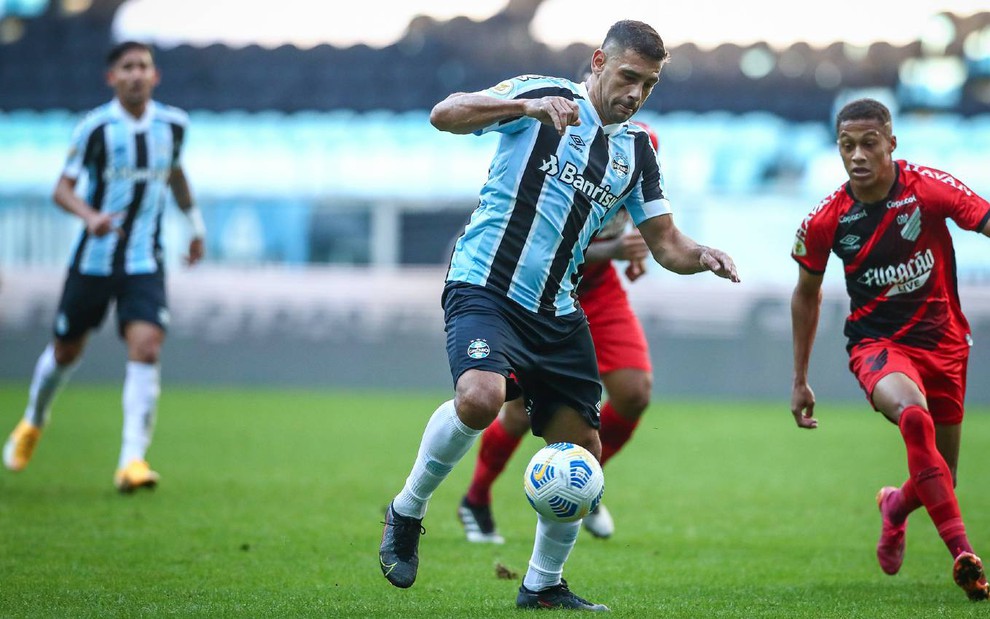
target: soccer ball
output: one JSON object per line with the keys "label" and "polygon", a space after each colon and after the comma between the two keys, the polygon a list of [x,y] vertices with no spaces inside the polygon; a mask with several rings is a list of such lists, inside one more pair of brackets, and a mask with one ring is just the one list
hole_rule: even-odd
{"label": "soccer ball", "polygon": [[583,447],[567,442],[549,444],[537,452],[527,465],[524,476],[524,488],[528,501],[538,513],[549,519],[562,522],[572,522],[583,518],[597,507],[604,493],[604,475],[596,458]]}

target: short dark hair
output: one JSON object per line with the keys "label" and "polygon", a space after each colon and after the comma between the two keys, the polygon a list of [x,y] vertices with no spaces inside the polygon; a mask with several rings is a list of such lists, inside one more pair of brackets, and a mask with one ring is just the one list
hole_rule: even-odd
{"label": "short dark hair", "polygon": [[890,111],[885,105],[874,99],[868,98],[862,98],[850,102],[843,106],[836,117],[835,130],[838,135],[840,125],[844,122],[855,120],[874,120],[878,121],[883,125],[892,125],[892,119]]}
{"label": "short dark hair", "polygon": [[614,44],[624,49],[631,50],[644,57],[663,62],[669,60],[669,54],[660,35],[649,25],[641,21],[629,20],[621,20],[612,25],[608,31],[602,44],[602,49],[609,45]]}
{"label": "short dark hair", "polygon": [[123,55],[132,50],[137,49],[143,50],[154,56],[152,47],[148,44],[136,41],[128,40],[115,45],[108,53],[106,59],[106,65],[108,68],[114,65]]}

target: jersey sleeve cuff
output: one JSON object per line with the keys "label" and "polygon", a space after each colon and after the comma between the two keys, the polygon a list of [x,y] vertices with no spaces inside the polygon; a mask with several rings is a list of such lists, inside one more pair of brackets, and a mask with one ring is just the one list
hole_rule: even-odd
{"label": "jersey sleeve cuff", "polygon": [[820,270],[814,269],[810,267],[803,262],[798,258],[792,255],[791,254],[792,259],[803,269],[808,272],[815,275],[824,275],[825,271],[824,269]]}

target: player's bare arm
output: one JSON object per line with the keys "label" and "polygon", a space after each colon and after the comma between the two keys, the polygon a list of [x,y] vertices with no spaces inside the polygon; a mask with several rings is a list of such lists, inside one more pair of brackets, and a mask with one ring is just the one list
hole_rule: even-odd
{"label": "player's bare arm", "polygon": [[488,126],[498,121],[525,116],[534,118],[545,124],[554,126],[558,133],[562,135],[568,126],[580,124],[577,104],[567,98],[554,96],[532,99],[507,100],[489,96],[482,93],[454,93],[436,105],[431,112],[430,121],[439,130],[456,134],[468,134]]}
{"label": "player's bare arm", "polygon": [[177,205],[189,218],[193,232],[190,240],[188,253],[185,257],[186,264],[193,265],[200,261],[205,256],[205,228],[202,217],[194,203],[190,187],[183,168],[177,167],[172,170],[169,179],[169,185]]}
{"label": "player's bare arm", "polygon": [[64,175],[59,178],[53,196],[54,202],[65,211],[81,218],[85,224],[88,233],[97,237],[101,237],[117,229],[111,214],[97,211],[75,193],[76,180]]}
{"label": "player's bare arm", "polygon": [[723,251],[699,244],[680,231],[673,222],[673,215],[667,214],[647,219],[638,226],[656,261],[666,269],[679,274],[690,274],[709,271],[720,277],[736,282],[740,281],[735,264],[731,257]]}
{"label": "player's bare arm", "polygon": [[613,239],[592,243],[588,248],[585,255],[585,262],[592,263],[613,260],[629,261],[624,272],[630,281],[634,281],[647,272],[645,262],[650,255],[650,250],[638,229],[633,230]]}
{"label": "player's bare arm", "polygon": [[791,411],[799,428],[816,429],[819,423],[814,416],[815,396],[808,382],[808,374],[810,359],[819,320],[822,295],[821,287],[823,279],[822,275],[812,273],[799,266],[799,276],[791,300],[794,375],[792,387]]}
{"label": "player's bare arm", "polygon": [[638,261],[644,260],[650,256],[650,250],[638,229],[623,234],[613,239],[592,243],[588,248],[585,255],[586,262],[597,262],[609,260]]}

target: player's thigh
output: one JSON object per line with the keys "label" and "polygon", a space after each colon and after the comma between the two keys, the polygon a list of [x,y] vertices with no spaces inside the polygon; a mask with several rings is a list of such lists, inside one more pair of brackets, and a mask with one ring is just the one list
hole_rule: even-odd
{"label": "player's thigh", "polygon": [[607,392],[609,401],[618,414],[628,419],[637,419],[650,403],[652,389],[652,374],[640,369],[627,368],[614,370],[607,373],[602,373],[602,381]]}
{"label": "player's thigh", "polygon": [[580,445],[589,451],[597,458],[601,458],[601,444],[597,430],[589,425],[586,416],[567,406],[559,406],[542,429],[542,436],[548,444],[559,442],[568,442]]}
{"label": "player's thigh", "polygon": [[163,273],[120,276],[116,282],[117,322],[120,335],[126,338],[126,328],[129,323],[136,322],[148,323],[158,328],[163,334],[167,331],[170,319]]}
{"label": "player's thigh", "polygon": [[[470,288],[452,288],[445,292],[444,299],[446,347],[453,384],[458,390],[462,375],[471,370],[499,374],[505,381],[503,396],[510,400],[519,397],[519,388],[515,381],[509,381],[513,368],[510,359],[520,345],[514,329],[495,301],[481,291]],[[500,401],[495,408],[502,406]]]}
{"label": "player's thigh", "polygon": [[915,405],[927,408],[923,380],[920,371],[910,356],[906,354],[900,346],[888,341],[875,341],[856,345],[850,352],[849,366],[872,406],[896,423],[901,410],[906,406]]}
{"label": "player's thigh", "polygon": [[912,355],[920,369],[930,412],[935,423],[949,425],[960,424],[964,417],[964,407],[969,350],[968,346],[964,345],[945,350],[929,351],[918,351]]}
{"label": "player's thigh", "polygon": [[566,337],[552,339],[552,345],[532,345],[521,367],[516,368],[517,377],[523,390],[534,435],[542,436],[545,429],[560,409],[565,408],[575,411],[589,428],[596,432],[600,424],[599,411],[602,392],[591,336],[583,317],[575,316]]}
{"label": "player's thigh", "polygon": [[617,277],[604,279],[602,284],[589,290],[580,297],[581,305],[586,314],[594,343],[599,370],[603,375],[619,369],[636,369],[651,373],[652,369],[646,337],[642,327],[629,304],[628,298]]}
{"label": "player's thigh", "polygon": [[530,428],[530,422],[528,414],[525,407],[524,399],[520,397],[509,401],[505,402],[498,416],[499,421],[505,430],[510,434],[514,436],[523,436]]}
{"label": "player's thigh", "polygon": [[130,320],[124,327],[124,337],[127,347],[129,360],[145,363],[158,363],[160,351],[165,338],[165,333],[158,325],[142,320]]}
{"label": "player's thigh", "polygon": [[85,275],[70,271],[66,278],[59,303],[53,330],[55,340],[68,343],[84,341],[86,334],[100,326],[108,310],[109,304],[114,295],[111,278]]}

